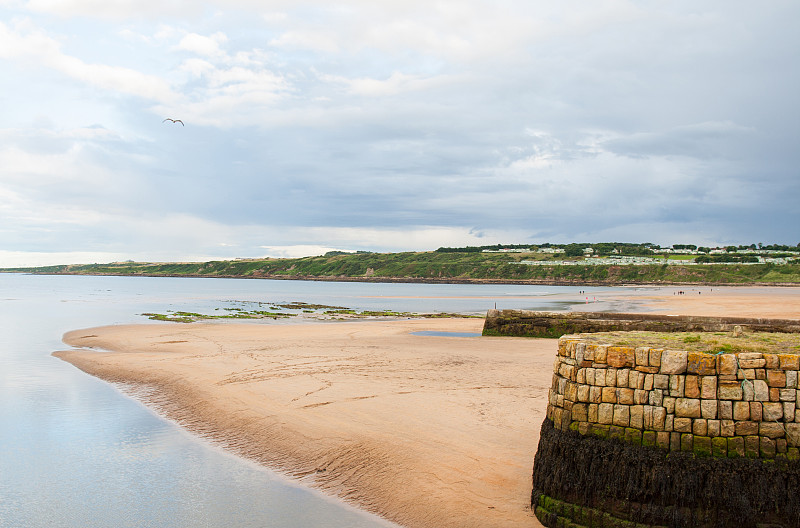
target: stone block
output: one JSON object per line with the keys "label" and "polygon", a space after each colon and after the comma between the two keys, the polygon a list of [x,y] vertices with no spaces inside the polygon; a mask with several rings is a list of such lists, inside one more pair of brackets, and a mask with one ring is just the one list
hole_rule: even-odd
{"label": "stone block", "polygon": [[754,381],[758,380],[747,380],[742,380],[741,385],[743,394],[742,399],[745,401],[755,401],[755,390]]}
{"label": "stone block", "polygon": [[699,377],[695,375],[686,375],[685,378],[684,393],[684,397],[689,398],[700,398],[700,394]]}
{"label": "stone block", "polygon": [[728,439],[728,457],[738,457],[742,458],[746,455],[745,446],[745,442],[743,437],[732,437]]}
{"label": "stone block", "polygon": [[583,384],[578,386],[577,393],[577,402],[589,402],[590,390],[590,386]]}
{"label": "stone block", "polygon": [[625,442],[636,445],[641,445],[642,439],[642,431],[638,429],[632,428],[627,428],[625,431]]}
{"label": "stone block", "polygon": [[773,439],[777,438],[784,437],[786,432],[783,425],[779,423],[771,422],[761,422],[759,426],[759,435],[763,437],[768,437]]}
{"label": "stone block", "polygon": [[692,431],[695,436],[707,436],[708,429],[707,424],[707,420],[703,419],[694,419],[692,426]]}
{"label": "stone block", "polygon": [[592,403],[602,403],[602,393],[603,387],[593,386],[589,386],[589,401]]}
{"label": "stone block", "polygon": [[798,386],[798,371],[792,370],[786,370],[786,387],[792,389],[796,389]]}
{"label": "stone block", "polygon": [[712,442],[711,437],[694,435],[693,438],[693,450],[697,456],[705,457],[712,456]]}
{"label": "stone block", "polygon": [[656,431],[643,431],[642,436],[642,446],[649,447],[656,447]]}
{"label": "stone block", "polygon": [[660,369],[660,367],[650,366],[638,366],[634,368],[636,369],[634,370],[645,373],[654,374],[658,373]]}
{"label": "stone block", "polygon": [[735,421],[735,434],[739,436],[758,435],[758,422],[748,421]]}
{"label": "stone block", "polygon": [[760,402],[749,402],[750,408],[750,419],[754,421],[761,421],[763,417],[763,404]]}
{"label": "stone block", "polygon": [[721,436],[721,425],[720,420],[710,419],[707,421],[708,431],[708,436],[717,437]]}
{"label": "stone block", "polygon": [[599,404],[593,403],[588,405],[588,421],[592,423],[598,423],[599,408]]}
{"label": "stone block", "polygon": [[775,457],[776,453],[776,443],[774,439],[763,437],[761,437],[760,442],[760,454],[761,458],[765,458],[770,459]]}
{"label": "stone block", "polygon": [[577,363],[581,363],[585,360],[586,343],[581,342],[576,344],[574,357]]}
{"label": "stone block", "polygon": [[669,396],[665,396],[662,400],[662,405],[666,410],[668,414],[674,414],[675,402],[676,398]]}
{"label": "stone block", "polygon": [[649,399],[648,404],[655,406],[661,406],[663,402],[663,391],[659,389],[654,389],[649,392]]}
{"label": "stone block", "polygon": [[[650,366],[655,366],[660,367],[661,363],[661,356],[664,349],[654,349],[650,348],[649,351],[649,356],[648,360]],[[800,370],[800,365],[799,368],[795,370]]]}
{"label": "stone block", "polygon": [[700,400],[691,398],[677,398],[675,405],[675,413],[676,417],[699,418],[701,417],[701,407]]}
{"label": "stone block", "polygon": [[701,400],[701,416],[706,419],[716,419],[718,414],[718,403],[716,399],[712,400]]}
{"label": "stone block", "polygon": [[598,407],[598,423],[606,425],[609,425],[613,423],[614,404],[608,403],[601,403]]}
{"label": "stone block", "polygon": [[635,366],[650,366],[649,361],[649,353],[650,349],[647,347],[637,347],[635,350]]}
{"label": "stone block", "polygon": [[766,370],[766,379],[768,386],[772,387],[781,388],[786,388],[786,373],[782,370]]}
{"label": "stone block", "polygon": [[745,437],[745,455],[749,458],[760,458],[760,439],[758,436],[750,435]]}
{"label": "stone block", "polygon": [[680,433],[690,433],[692,430],[692,418],[675,417],[673,423],[673,430]]}
{"label": "stone block", "polygon": [[727,439],[719,437],[711,437],[712,451],[712,455],[717,458],[727,457],[727,447],[728,443]]}
{"label": "stone block", "polygon": [[800,423],[785,423],[786,433],[786,437],[789,447],[796,447],[800,446]]}
{"label": "stone block", "polygon": [[610,425],[596,424],[592,424],[591,434],[598,437],[603,438],[607,438],[610,430]]}
{"label": "stone block", "polygon": [[634,404],[641,405],[649,403],[649,395],[648,391],[638,389],[634,391]]}
{"label": "stone block", "polygon": [[593,344],[588,344],[585,348],[584,355],[584,360],[587,361],[594,361],[596,348],[597,348],[597,345]]}
{"label": "stone block", "polygon": [[728,400],[718,400],[718,417],[721,419],[733,419],[733,402]]}
{"label": "stone block", "polygon": [[579,422],[578,427],[578,432],[582,435],[586,436],[585,435],[589,434],[589,433],[591,429],[591,424],[588,422]]}
{"label": "stone block", "polygon": [[603,387],[602,392],[602,403],[613,403],[611,404],[617,403],[616,392],[616,388],[612,387]]}
{"label": "stone block", "polygon": [[685,375],[670,375],[670,396],[678,398],[684,397],[685,381]]}
{"label": "stone block", "polygon": [[578,386],[575,382],[570,382],[566,384],[565,391],[565,399],[573,402],[577,401],[577,394]]}
{"label": "stone block", "polygon": [[800,370],[800,355],[794,354],[778,354],[780,368],[787,371],[791,370],[796,371]]}
{"label": "stone block", "polygon": [[635,405],[630,407],[630,427],[641,429],[644,427],[643,415],[644,409],[644,405]]}
{"label": "stone block", "polygon": [[675,432],[670,433],[670,451],[680,451],[681,443],[681,433]]}
{"label": "stone block", "polygon": [[738,369],[736,355],[732,354],[718,354],[717,357],[717,370],[718,374],[723,375],[735,375]]}
{"label": "stone block", "polygon": [[755,379],[767,380],[766,379],[766,369],[753,369],[755,373]]}
{"label": "stone block", "polygon": [[614,405],[613,424],[617,426],[624,427],[628,427],[630,423],[630,406],[626,405]]}
{"label": "stone block", "polygon": [[686,372],[691,374],[706,375],[716,375],[716,359],[714,355],[700,352],[689,352],[687,355],[687,368]]}
{"label": "stone block", "polygon": [[628,388],[634,389],[641,388],[639,385],[639,379],[640,373],[634,370],[628,370]]}
{"label": "stone block", "polygon": [[670,447],[670,433],[665,431],[659,431],[656,435],[656,443],[657,447],[668,450]]}
{"label": "stone block", "polygon": [[794,421],[796,417],[796,410],[794,402],[783,402],[783,408],[784,420],[788,422],[790,421]]}
{"label": "stone block", "polygon": [[635,356],[633,347],[615,346],[610,346],[607,350],[606,362],[609,366],[616,367],[635,367]]}
{"label": "stone block", "polygon": [[617,403],[627,405],[634,405],[634,390],[629,388],[616,388],[617,394]]}
{"label": "stone block", "polygon": [[622,440],[624,439],[625,432],[625,428],[620,426],[612,425],[609,430],[608,438]]}
{"label": "stone block", "polygon": [[778,356],[775,354],[767,353],[763,353],[763,357],[765,361],[765,369],[780,369],[780,364]]}
{"label": "stone block", "polygon": [[750,407],[749,402],[743,401],[737,401],[733,403],[733,419],[737,421],[750,420]]}
{"label": "stone block", "polygon": [[763,358],[763,354],[759,353],[741,353],[738,355],[739,367],[743,369],[748,369],[765,368],[766,362]]}
{"label": "stone block", "polygon": [[654,374],[645,374],[645,379],[644,383],[643,390],[648,391],[652,390],[653,389],[654,379]]}
{"label": "stone block", "polygon": [[665,409],[662,407],[654,407],[653,409],[652,428],[656,431],[665,431],[665,423],[667,414]]}
{"label": "stone block", "polygon": [[649,405],[645,405],[643,408],[643,415],[644,429],[652,429],[653,425],[653,419],[652,421],[653,411],[653,407]]}
{"label": "stone block", "polygon": [[667,414],[665,418],[664,427],[664,431],[668,431],[669,432],[674,431],[674,414]]}
{"label": "stone block", "polygon": [[783,402],[794,402],[796,399],[796,389],[779,389],[779,400]]}
{"label": "stone block", "polygon": [[678,351],[666,350],[662,353],[661,358],[660,373],[674,375],[686,373],[688,358],[688,353],[685,351]]}
{"label": "stone block", "polygon": [[594,373],[593,384],[594,386],[603,387],[606,385],[606,377],[605,368],[593,368]]}
{"label": "stone block", "polygon": [[717,376],[703,376],[701,379],[701,393],[700,397],[704,399],[717,399]]}
{"label": "stone block", "polygon": [[582,403],[573,405],[571,412],[572,412],[572,419],[581,422],[588,422],[588,404]]}
{"label": "stone block", "polygon": [[662,374],[655,374],[653,380],[653,389],[669,390],[669,376]]}
{"label": "stone block", "polygon": [[576,374],[576,382],[581,385],[585,385],[586,383],[586,368],[579,368]]}
{"label": "stone block", "polygon": [[681,435],[681,451],[693,451],[694,446],[693,442],[694,436],[690,433],[685,433]]}
{"label": "stone block", "polygon": [[617,370],[617,374],[616,387],[628,387],[629,381],[630,369],[625,368],[621,368]]}
{"label": "stone block", "polygon": [[[757,379],[756,373],[756,369],[740,369],[737,373],[737,379],[742,380],[744,379],[751,380]],[[764,374],[761,379],[766,378]]]}
{"label": "stone block", "polygon": [[776,439],[777,452],[780,454],[785,454],[787,451],[788,446],[787,444],[787,440],[784,438],[783,438]]}
{"label": "stone block", "polygon": [[770,401],[769,388],[767,384],[764,380],[753,380],[754,393],[754,397],[756,401]]}
{"label": "stone block", "polygon": [[762,419],[766,421],[778,421],[783,419],[783,404],[779,402],[765,402],[762,404],[763,410]]}
{"label": "stone block", "polygon": [[596,345],[594,352],[594,357],[593,361],[604,364],[606,363],[607,353],[609,345]]}
{"label": "stone block", "polygon": [[615,368],[609,368],[606,372],[606,386],[610,386],[615,387],[617,384],[617,373],[619,369]]}

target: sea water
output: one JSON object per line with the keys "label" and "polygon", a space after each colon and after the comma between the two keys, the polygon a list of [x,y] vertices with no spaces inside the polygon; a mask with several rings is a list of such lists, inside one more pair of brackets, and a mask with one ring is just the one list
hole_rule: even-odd
{"label": "sea water", "polygon": [[[109,384],[86,374],[50,354],[67,348],[60,340],[65,331],[102,325],[150,322],[141,314],[151,312],[187,311],[213,314],[235,306],[302,302],[368,310],[481,313],[491,308],[562,309],[582,302],[585,294],[574,295],[576,288],[496,285],[450,285],[350,283],[220,279],[65,276],[0,274],[0,528],[187,527],[359,528],[392,526],[387,522],[287,480],[274,473],[226,453],[160,417]],[[594,288],[588,294],[608,293],[609,288]],[[253,324],[277,324],[269,320]]]}

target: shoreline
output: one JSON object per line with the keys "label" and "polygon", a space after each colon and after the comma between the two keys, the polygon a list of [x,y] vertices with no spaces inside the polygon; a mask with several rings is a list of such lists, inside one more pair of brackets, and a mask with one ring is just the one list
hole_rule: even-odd
{"label": "shoreline", "polygon": [[664,287],[678,286],[689,287],[757,287],[800,288],[800,283],[788,282],[755,282],[741,283],[719,282],[674,282],[596,281],[579,279],[571,280],[523,279],[508,279],[450,278],[446,279],[414,277],[369,277],[323,276],[253,275],[213,274],[156,274],[140,273],[134,274],[112,273],[89,273],[10,271],[0,270],[0,273],[16,273],[36,275],[79,276],[102,276],[166,278],[202,278],[211,279],[215,278],[261,280],[287,280],[321,282],[403,283],[414,284],[480,284],[558,286],[617,287],[635,286]]}
{"label": "shoreline", "polygon": [[[501,337],[435,337],[411,335],[418,331],[481,333],[483,318],[460,319],[413,319],[259,323],[141,324],[78,330],[65,334],[64,342],[79,349],[53,353],[84,371],[109,382],[146,387],[148,396],[139,400],[185,428],[230,451],[407,528],[541,526],[530,511],[531,472],[551,381],[557,340]],[[574,309],[605,309],[620,305],[644,312],[800,319],[800,288],[703,288],[689,289],[674,287],[642,291],[609,292],[598,297],[597,304],[575,305]]]}

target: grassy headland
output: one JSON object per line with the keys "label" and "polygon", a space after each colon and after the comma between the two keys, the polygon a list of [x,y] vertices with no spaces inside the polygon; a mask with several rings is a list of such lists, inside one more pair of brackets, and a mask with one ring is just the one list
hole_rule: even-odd
{"label": "grassy headland", "polygon": [[124,262],[105,264],[64,265],[29,268],[7,268],[0,271],[46,274],[119,275],[129,276],[224,277],[311,280],[339,280],[393,282],[456,282],[515,283],[603,285],[634,284],[787,285],[800,285],[800,261],[783,264],[710,263],[681,265],[664,263],[627,265],[611,264],[590,264],[577,256],[567,266],[562,259],[530,253],[432,252],[338,254],[290,259],[244,259],[188,263],[150,263]]}

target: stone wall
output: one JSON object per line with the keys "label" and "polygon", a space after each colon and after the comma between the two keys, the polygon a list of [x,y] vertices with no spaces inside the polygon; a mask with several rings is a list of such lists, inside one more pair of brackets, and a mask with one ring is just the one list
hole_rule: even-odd
{"label": "stone wall", "polygon": [[732,331],[736,325],[749,332],[762,331],[773,332],[800,333],[800,322],[796,320],[766,319],[757,318],[686,316],[637,313],[632,314],[596,312],[543,312],[520,310],[488,310],[482,334],[507,336],[556,338],[568,334],[614,331],[657,331],[662,332],[715,331]]}
{"label": "stone wall", "polygon": [[[638,459],[645,450],[657,453],[659,462],[652,460],[634,471],[649,471],[663,463],[668,473],[692,475],[693,460],[708,458],[712,461],[711,474],[723,467],[713,461],[742,459],[734,471],[728,462],[723,471],[738,474],[737,486],[745,495],[762,492],[750,488],[755,480],[743,481],[741,477],[771,461],[769,470],[780,472],[772,480],[785,477],[787,467],[796,472],[794,492],[800,484],[800,448],[800,419],[798,380],[800,373],[800,356],[793,354],[743,353],[718,355],[644,347],[637,348],[589,343],[576,336],[560,337],[544,429],[552,427],[548,442],[564,442],[571,437],[580,446],[582,439],[623,444],[629,451],[628,459]],[[621,522],[638,516],[607,512],[609,497],[596,496],[590,501],[576,499],[567,482],[548,490],[542,489],[542,483],[552,477],[541,474],[547,466],[573,463],[567,459],[557,463],[552,459],[573,456],[540,444],[534,467],[534,495],[531,503],[539,518],[551,527],[554,516],[575,520],[574,516],[553,514],[554,504],[566,504],[570,513],[577,502],[582,509],[592,508]],[[643,526],[725,526],[714,506],[675,499],[662,504]],[[772,510],[755,515],[751,507],[739,506],[739,518],[772,519],[772,526],[800,526],[800,511],[790,520],[780,516],[784,506],[758,506]],[[597,474],[627,470],[599,461],[593,471]],[[586,524],[586,526],[629,526],[613,524]],[[682,461],[686,467],[666,467]],[[697,489],[684,495],[703,495]],[[750,497],[748,504],[758,503]],[[639,504],[652,504],[643,499]],[[724,478],[718,485],[726,486]]]}

